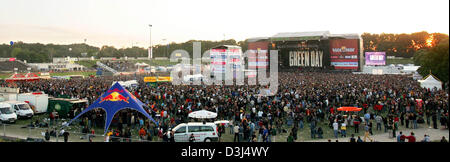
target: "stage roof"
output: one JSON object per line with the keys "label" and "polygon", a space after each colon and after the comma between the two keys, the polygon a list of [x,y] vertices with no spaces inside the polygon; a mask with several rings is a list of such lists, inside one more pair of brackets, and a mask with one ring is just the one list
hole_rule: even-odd
{"label": "stage roof", "polygon": [[269,37],[253,37],[255,38],[251,38],[247,39],[247,42],[253,42],[264,41],[268,41],[269,39]]}
{"label": "stage roof", "polygon": [[361,39],[360,35],[356,33],[350,33],[348,34],[333,34],[329,35],[329,38],[337,38],[352,39]]}
{"label": "stage roof", "polygon": [[273,41],[289,41],[308,40],[319,40],[329,38],[327,37],[331,34],[330,33],[329,31],[313,31],[309,32],[293,32],[279,33],[275,35],[270,38]]}

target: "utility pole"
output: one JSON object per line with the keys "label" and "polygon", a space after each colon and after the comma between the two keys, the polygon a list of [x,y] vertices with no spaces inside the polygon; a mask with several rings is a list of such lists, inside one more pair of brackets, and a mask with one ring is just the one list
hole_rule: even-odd
{"label": "utility pole", "polygon": [[166,44],[166,49],[164,54],[167,56],[168,46],[168,42],[167,44],[166,39],[162,39],[163,43]]}
{"label": "utility pole", "polygon": [[150,32],[150,47],[148,57],[149,60],[153,59],[152,58],[152,43],[151,32],[152,26],[153,25],[149,24]]}

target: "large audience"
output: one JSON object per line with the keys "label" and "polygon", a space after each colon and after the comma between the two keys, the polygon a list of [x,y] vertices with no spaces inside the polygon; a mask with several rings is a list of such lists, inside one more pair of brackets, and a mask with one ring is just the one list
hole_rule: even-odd
{"label": "large audience", "polygon": [[[144,75],[136,75],[63,80],[42,80],[35,82],[21,82],[13,84],[1,81],[0,86],[19,87],[21,93],[41,91],[52,96],[67,95],[73,98],[85,99],[92,103],[111,86],[114,81],[139,80],[139,85],[128,90],[147,105],[147,111],[158,120],[160,125],[156,125],[137,112],[125,110],[118,113],[112,123],[110,135],[116,137],[131,137],[130,129],[139,130],[139,135],[142,139],[153,140],[158,139],[168,141],[164,135],[172,128],[180,123],[189,121],[188,112],[204,109],[218,113],[218,119],[231,120],[230,133],[237,133],[236,141],[273,141],[272,136],[281,133],[289,133],[288,142],[297,140],[298,132],[306,125],[311,128],[311,138],[321,138],[325,129],[336,131],[336,126],[343,137],[345,132],[351,132],[344,127],[353,128],[356,134],[360,127],[372,133],[372,121],[374,121],[378,130],[383,125],[385,130],[393,132],[392,137],[396,136],[396,124],[413,123],[410,127],[416,128],[417,122],[426,123],[435,128],[448,125],[448,82],[443,90],[437,90],[421,88],[418,82],[405,75],[376,75],[356,74],[341,72],[324,72],[304,71],[302,72],[279,72],[278,90],[275,96],[260,96],[257,91],[264,86],[252,85],[236,85],[230,86],[208,85],[173,85],[168,82],[150,86],[143,82]],[[79,123],[83,127],[82,131],[87,133],[94,127],[104,128],[104,112],[98,109],[83,116]],[[364,109],[359,112],[341,112],[336,109],[343,106],[352,106]],[[77,107],[70,112],[69,117],[73,117],[87,107]],[[223,125],[219,125],[220,134],[226,133]],[[321,128],[318,123],[325,123],[328,127]],[[416,100],[421,98],[423,102]]]}

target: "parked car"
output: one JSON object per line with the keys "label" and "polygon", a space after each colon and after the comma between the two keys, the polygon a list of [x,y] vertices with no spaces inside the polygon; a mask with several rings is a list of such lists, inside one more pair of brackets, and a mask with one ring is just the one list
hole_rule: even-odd
{"label": "parked car", "polygon": [[178,125],[173,129],[175,142],[189,142],[189,138],[193,133],[195,140],[195,142],[215,142],[219,140],[217,129],[217,127],[215,123],[183,123]]}

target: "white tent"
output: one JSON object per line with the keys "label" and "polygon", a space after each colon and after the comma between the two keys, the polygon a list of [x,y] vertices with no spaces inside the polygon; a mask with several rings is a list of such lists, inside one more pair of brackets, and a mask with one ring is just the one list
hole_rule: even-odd
{"label": "white tent", "polygon": [[422,80],[419,80],[420,84],[421,87],[424,88],[432,90],[433,90],[436,86],[437,90],[441,90],[442,88],[442,82],[433,75],[431,74],[429,75]]}
{"label": "white tent", "polygon": [[197,74],[193,75],[187,75],[183,77],[183,80],[187,82],[196,80],[200,80],[204,79],[204,76],[201,74]]}
{"label": "white tent", "polygon": [[212,112],[205,110],[198,110],[200,111],[195,111],[188,114],[188,117],[192,118],[203,119],[211,118],[215,118],[217,117],[217,113]]}
{"label": "white tent", "polygon": [[148,64],[144,63],[139,63],[139,62],[134,65],[136,66],[148,66]]}
{"label": "white tent", "polygon": [[114,80],[113,85],[117,82],[123,86],[125,87],[129,87],[128,88],[133,86],[137,86],[138,84],[137,80],[130,80],[128,81],[115,81]]}

